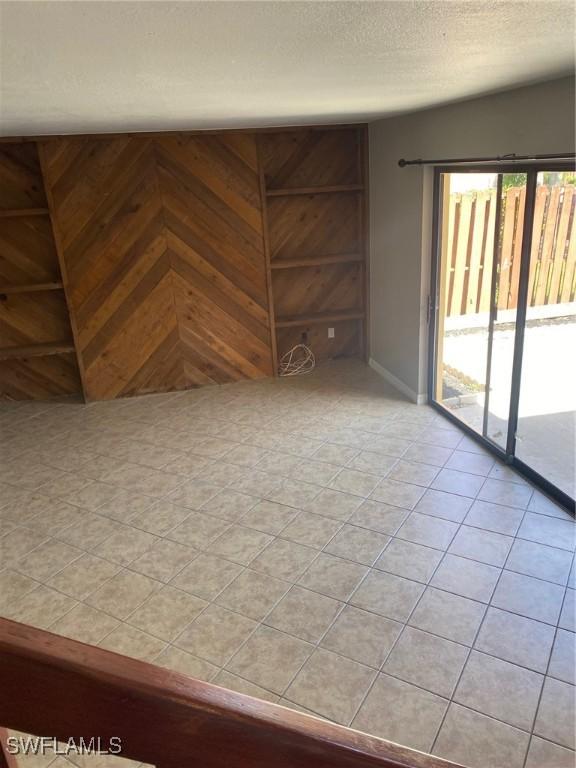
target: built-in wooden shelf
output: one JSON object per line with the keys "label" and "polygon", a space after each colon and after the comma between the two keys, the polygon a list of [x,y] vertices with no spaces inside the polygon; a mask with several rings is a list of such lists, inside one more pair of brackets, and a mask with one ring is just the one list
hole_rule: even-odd
{"label": "built-in wooden shelf", "polygon": [[0,210],[0,218],[20,217],[27,216],[49,215],[49,208],[28,208],[26,209],[8,209]]}
{"label": "built-in wooden shelf", "polygon": [[15,285],[2,286],[0,283],[0,295],[5,295],[25,293],[60,290],[64,288],[62,282],[56,281],[55,282],[31,284]]}
{"label": "built-in wooden shelf", "polygon": [[69,353],[76,351],[73,344],[69,342],[61,342],[59,343],[43,343],[25,346],[4,348],[0,350],[0,360],[29,358],[30,357],[46,356]]}
{"label": "built-in wooden shelf", "polygon": [[350,192],[362,191],[364,189],[363,185],[342,185],[318,187],[287,188],[269,189],[265,193],[269,197],[283,196],[300,195],[320,194]]}
{"label": "built-in wooden shelf", "polygon": [[364,257],[360,254],[345,254],[341,255],[333,255],[314,257],[302,258],[280,259],[271,261],[271,270],[303,267],[310,267],[334,264],[351,263],[356,263],[364,261]]}
{"label": "built-in wooden shelf", "polygon": [[277,318],[275,324],[277,328],[291,327],[341,321],[363,319],[365,313],[361,310],[342,310],[340,311],[329,311],[305,315]]}

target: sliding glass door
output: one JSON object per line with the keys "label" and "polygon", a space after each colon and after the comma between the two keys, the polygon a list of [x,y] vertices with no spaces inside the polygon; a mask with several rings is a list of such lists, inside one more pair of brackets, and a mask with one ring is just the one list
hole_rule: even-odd
{"label": "sliding glass door", "polygon": [[525,464],[566,495],[574,498],[574,441],[576,317],[575,293],[576,269],[575,173],[562,169],[537,171],[533,168],[490,168],[436,170],[435,212],[437,233],[431,296],[432,318],[430,385],[433,400],[512,463]]}

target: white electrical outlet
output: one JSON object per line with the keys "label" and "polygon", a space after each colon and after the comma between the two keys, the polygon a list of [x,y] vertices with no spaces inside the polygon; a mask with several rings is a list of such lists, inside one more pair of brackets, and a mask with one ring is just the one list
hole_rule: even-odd
{"label": "white electrical outlet", "polygon": [[335,336],[335,330],[333,327],[329,327],[328,330],[328,338],[334,338]]}

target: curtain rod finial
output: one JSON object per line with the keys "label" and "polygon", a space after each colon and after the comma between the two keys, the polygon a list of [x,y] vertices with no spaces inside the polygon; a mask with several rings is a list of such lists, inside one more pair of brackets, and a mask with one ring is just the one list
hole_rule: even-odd
{"label": "curtain rod finial", "polygon": [[403,158],[401,158],[398,162],[399,167],[401,167],[401,168],[405,167],[407,161]]}

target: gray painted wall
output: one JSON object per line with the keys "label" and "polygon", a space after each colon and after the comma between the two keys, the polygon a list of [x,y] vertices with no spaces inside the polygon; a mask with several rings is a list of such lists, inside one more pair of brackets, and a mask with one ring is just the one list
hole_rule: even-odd
{"label": "gray painted wall", "polygon": [[426,390],[427,340],[426,309],[429,284],[431,242],[432,169],[417,167],[398,168],[397,159],[461,157],[575,151],[575,117],[574,78],[563,78],[545,83],[373,123],[369,126],[370,146],[371,293],[370,300],[371,358],[415,393],[424,394]]}

